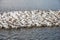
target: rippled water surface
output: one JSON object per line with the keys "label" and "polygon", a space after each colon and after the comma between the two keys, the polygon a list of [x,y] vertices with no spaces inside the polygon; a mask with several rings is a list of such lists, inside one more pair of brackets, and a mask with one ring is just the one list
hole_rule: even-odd
{"label": "rippled water surface", "polygon": [[[9,40],[7,39],[12,40],[60,40],[60,27],[57,27],[53,28],[37,28],[27,29],[23,29],[15,30],[17,29],[5,30],[0,30],[0,40]],[[0,0],[0,11],[4,11],[8,10],[6,11],[13,10],[28,10],[39,9],[43,9],[47,10],[48,9],[59,10],[60,8],[60,0]]]}
{"label": "rippled water surface", "polygon": [[30,10],[39,9],[43,9],[48,10],[46,9],[59,10],[60,8],[60,0],[0,0],[0,10],[5,10],[3,11],[8,10]]}
{"label": "rippled water surface", "polygon": [[56,27],[52,28],[38,28],[26,29],[21,29],[17,30],[15,29],[13,30],[14,29],[10,30],[0,30],[0,40],[9,40],[7,39],[12,40],[60,40],[60,27]]}

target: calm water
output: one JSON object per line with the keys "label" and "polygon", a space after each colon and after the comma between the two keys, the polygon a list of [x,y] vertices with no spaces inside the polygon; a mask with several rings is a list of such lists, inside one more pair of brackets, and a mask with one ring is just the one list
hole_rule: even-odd
{"label": "calm water", "polygon": [[31,10],[38,9],[42,10],[43,9],[47,10],[50,9],[55,10],[59,10],[60,8],[60,0],[0,0],[0,11],[3,10]]}
{"label": "calm water", "polygon": [[60,27],[55,27],[57,28],[38,28],[26,29],[12,30],[14,29],[10,30],[0,30],[0,40],[60,40]]}

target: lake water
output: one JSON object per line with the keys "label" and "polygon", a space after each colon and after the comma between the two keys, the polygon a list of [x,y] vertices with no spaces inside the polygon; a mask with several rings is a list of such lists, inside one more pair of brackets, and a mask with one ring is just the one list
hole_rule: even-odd
{"label": "lake water", "polygon": [[60,27],[55,27],[53,28],[38,28],[26,29],[22,29],[16,30],[17,29],[12,30],[14,29],[10,30],[0,30],[0,40],[60,40]]}
{"label": "lake water", "polygon": [[[0,30],[0,40],[60,40],[60,27],[55,27],[57,28],[37,28],[27,29],[23,29],[15,30],[17,29],[13,30],[14,29],[8,30]],[[60,0],[0,0],[0,11],[8,11],[13,10],[11,11],[18,10],[36,10],[34,9],[46,10],[50,9],[55,10],[59,10],[60,8]]]}
{"label": "lake water", "polygon": [[60,0],[0,0],[0,11],[5,10],[5,11],[8,10],[36,10],[34,9],[46,10],[50,9],[55,10],[59,10],[60,8]]}

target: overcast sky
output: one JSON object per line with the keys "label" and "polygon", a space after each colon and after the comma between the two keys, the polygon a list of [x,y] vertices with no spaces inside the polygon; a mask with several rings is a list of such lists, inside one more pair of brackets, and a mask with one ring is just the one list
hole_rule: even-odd
{"label": "overcast sky", "polygon": [[0,0],[0,8],[41,8],[43,9],[46,8],[44,9],[48,8],[46,9],[52,8],[50,9],[54,8],[52,9],[56,8],[60,8],[60,0]]}

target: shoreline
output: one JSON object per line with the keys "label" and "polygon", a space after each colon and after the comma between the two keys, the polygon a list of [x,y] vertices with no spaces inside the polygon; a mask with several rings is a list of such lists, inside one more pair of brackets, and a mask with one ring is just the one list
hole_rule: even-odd
{"label": "shoreline", "polygon": [[58,11],[54,11],[50,10],[46,11],[42,10],[33,10],[31,11],[15,11],[11,12],[13,11],[7,12],[5,12],[1,13],[0,11],[0,20],[1,18],[0,23],[0,29],[3,28],[8,29],[13,28],[17,28],[15,29],[20,28],[28,28],[39,27],[43,27],[41,26],[46,27],[59,26],[60,28],[60,10]]}

